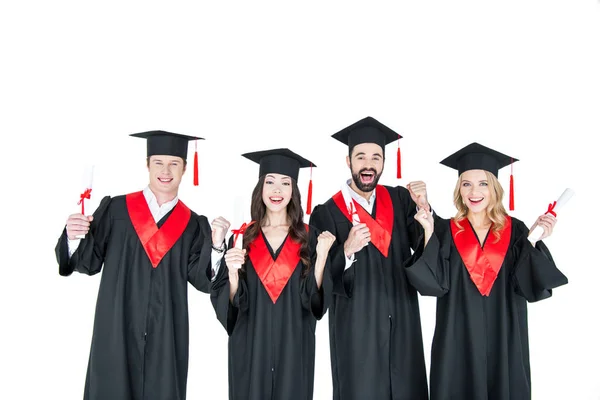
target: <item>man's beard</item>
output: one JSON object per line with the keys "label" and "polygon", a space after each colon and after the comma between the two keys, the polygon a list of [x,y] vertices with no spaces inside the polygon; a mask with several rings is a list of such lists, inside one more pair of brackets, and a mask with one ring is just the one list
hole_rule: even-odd
{"label": "man's beard", "polygon": [[[352,177],[353,181],[359,190],[363,192],[369,192],[373,191],[376,187],[383,171],[378,174],[376,170],[372,168],[364,168],[356,173],[352,172]],[[368,171],[373,172],[374,178],[372,182],[367,184],[363,183],[360,178],[360,174]],[[351,167],[352,169],[352,164]]]}

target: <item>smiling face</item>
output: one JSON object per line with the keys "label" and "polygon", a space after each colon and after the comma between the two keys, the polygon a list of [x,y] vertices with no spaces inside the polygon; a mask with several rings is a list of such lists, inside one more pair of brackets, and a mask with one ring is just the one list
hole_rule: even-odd
{"label": "smiling face", "polygon": [[461,175],[460,182],[460,194],[463,202],[467,207],[471,213],[478,213],[487,210],[492,198],[488,180],[488,178],[484,170],[470,170],[465,172]]}
{"label": "smiling face", "polygon": [[353,147],[351,156],[347,157],[347,163],[350,168],[354,185],[361,191],[367,193],[373,191],[377,185],[383,171],[384,160],[382,147],[374,143],[363,143]]}
{"label": "smiling face", "polygon": [[185,167],[183,159],[175,156],[161,155],[151,155],[148,160],[148,167],[150,180],[149,185],[150,189],[156,194],[157,193],[172,196],[177,195],[178,189],[183,175],[185,171]]}
{"label": "smiling face", "polygon": [[262,199],[268,210],[274,212],[285,210],[290,201],[292,194],[292,180],[289,176],[275,173],[268,173],[265,177],[262,193]]}

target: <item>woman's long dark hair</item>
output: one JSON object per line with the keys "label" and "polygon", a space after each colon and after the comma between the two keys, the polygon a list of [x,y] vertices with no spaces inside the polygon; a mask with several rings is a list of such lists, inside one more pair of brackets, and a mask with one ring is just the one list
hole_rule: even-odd
{"label": "woman's long dark hair", "polygon": [[[300,258],[304,266],[303,271],[303,277],[307,274],[310,267],[309,236],[303,220],[304,214],[301,203],[300,193],[296,181],[292,178],[292,192],[291,199],[287,207],[287,217],[290,224],[289,233],[291,239],[295,242],[301,244],[300,251]],[[266,216],[266,206],[263,201],[262,197],[265,175],[262,175],[259,179],[257,184],[253,190],[251,204],[251,216],[252,220],[257,222],[248,227],[243,236],[243,248],[248,249],[248,245],[260,234],[260,229]]]}

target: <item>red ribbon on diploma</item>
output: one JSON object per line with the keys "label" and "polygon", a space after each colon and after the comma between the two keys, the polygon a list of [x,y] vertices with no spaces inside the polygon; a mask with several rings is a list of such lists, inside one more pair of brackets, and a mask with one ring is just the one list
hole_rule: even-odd
{"label": "red ribbon on diploma", "polygon": [[546,214],[551,214],[555,217],[557,217],[557,216],[556,212],[553,211],[555,207],[557,202],[555,200],[554,202],[549,204],[548,209],[545,213]]}
{"label": "red ribbon on diploma", "polygon": [[92,190],[91,188],[88,188],[80,195],[80,199],[78,203],[77,202],[78,205],[81,204],[81,212],[84,216],[85,215],[84,208],[84,199],[90,199]]}
{"label": "red ribbon on diploma", "polygon": [[245,223],[242,224],[239,229],[233,229],[232,232],[235,236],[234,235],[233,247],[235,248],[236,243],[237,239],[240,234],[243,235],[248,227],[255,223],[255,221],[251,221],[251,222],[247,224]]}

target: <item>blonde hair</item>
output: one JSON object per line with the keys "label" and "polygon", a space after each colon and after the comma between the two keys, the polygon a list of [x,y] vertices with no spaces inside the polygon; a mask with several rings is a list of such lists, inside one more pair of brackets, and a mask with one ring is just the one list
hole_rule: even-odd
{"label": "blonde hair", "polygon": [[[500,232],[504,229],[507,213],[502,203],[504,191],[498,180],[492,173],[484,170],[490,191],[490,199],[489,204],[486,210],[486,214],[492,223],[491,230],[495,238],[495,242],[498,242],[500,238]],[[467,218],[468,208],[462,199],[460,191],[463,174],[458,177],[454,192],[454,204],[457,210],[454,220],[459,228],[458,233],[464,231],[464,227],[459,223]]]}

